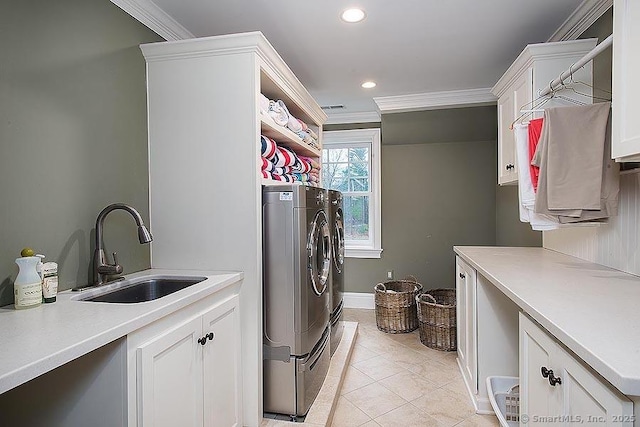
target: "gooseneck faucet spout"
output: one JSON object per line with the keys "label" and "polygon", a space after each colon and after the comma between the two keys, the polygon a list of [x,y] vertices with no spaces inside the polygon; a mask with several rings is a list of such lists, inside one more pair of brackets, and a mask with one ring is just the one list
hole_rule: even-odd
{"label": "gooseneck faucet spout", "polygon": [[111,212],[118,209],[126,211],[132,215],[138,227],[138,239],[141,244],[145,244],[152,241],[152,235],[146,227],[139,212],[131,206],[120,203],[115,203],[104,208],[98,215],[96,222],[96,247],[94,253],[93,280],[95,285],[100,285],[108,282],[108,276],[121,274],[123,270],[122,266],[118,264],[116,253],[113,253],[114,263],[110,265],[104,251],[103,234],[103,226],[106,216]]}

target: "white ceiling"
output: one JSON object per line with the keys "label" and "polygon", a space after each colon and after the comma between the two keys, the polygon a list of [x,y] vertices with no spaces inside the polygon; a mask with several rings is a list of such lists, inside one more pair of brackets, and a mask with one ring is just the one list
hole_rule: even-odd
{"label": "white ceiling", "polygon": [[[376,112],[375,97],[492,87],[527,43],[545,42],[581,4],[582,0],[273,0],[152,0],[156,5],[192,34],[199,37],[258,30],[262,32],[321,106],[340,104],[346,106],[340,113]],[[366,20],[356,24],[343,23],[339,17],[341,11],[352,6],[361,6],[367,13]],[[359,84],[368,79],[376,80],[378,87],[368,90],[362,89]]]}

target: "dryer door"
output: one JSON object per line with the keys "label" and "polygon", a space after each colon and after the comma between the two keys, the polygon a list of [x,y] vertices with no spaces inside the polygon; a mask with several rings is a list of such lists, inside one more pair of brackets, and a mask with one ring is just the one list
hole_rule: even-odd
{"label": "dryer door", "polygon": [[319,296],[323,294],[327,287],[327,280],[331,263],[331,240],[328,221],[324,211],[318,211],[313,220],[307,244],[308,260],[308,267],[311,279],[312,288],[315,294]]}
{"label": "dryer door", "polygon": [[332,240],[333,246],[333,258],[334,266],[338,273],[342,272],[344,261],[345,247],[343,218],[342,213],[342,209],[337,209],[335,215],[335,220],[333,230],[333,236]]}

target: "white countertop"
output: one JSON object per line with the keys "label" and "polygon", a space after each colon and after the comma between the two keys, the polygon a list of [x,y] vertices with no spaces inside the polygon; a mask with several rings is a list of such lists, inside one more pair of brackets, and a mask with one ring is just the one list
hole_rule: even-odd
{"label": "white countertop", "polygon": [[[131,278],[150,275],[206,276],[207,280],[153,301],[130,304],[102,303],[73,300],[83,293],[68,291],[59,293],[56,302],[24,310],[15,310],[13,305],[0,308],[0,394],[128,334],[133,331],[243,279],[243,274],[236,272],[219,273],[208,271],[150,269],[125,276]],[[86,290],[84,296],[92,291]]]}
{"label": "white countertop", "polygon": [[640,278],[614,269],[542,248],[476,247],[455,246],[454,251],[561,342],[625,395],[640,396]]}

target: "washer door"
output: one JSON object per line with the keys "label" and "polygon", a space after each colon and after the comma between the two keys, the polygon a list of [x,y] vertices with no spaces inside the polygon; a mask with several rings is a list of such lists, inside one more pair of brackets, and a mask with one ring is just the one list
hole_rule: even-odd
{"label": "washer door", "polygon": [[333,232],[333,237],[332,241],[333,245],[333,258],[334,266],[339,274],[342,272],[344,261],[345,248],[344,233],[344,229],[342,215],[342,209],[337,209],[335,216],[335,220]]}
{"label": "washer door", "polygon": [[323,294],[327,287],[327,282],[330,266],[331,268],[331,240],[328,222],[326,215],[323,211],[318,211],[312,222],[307,244],[308,258],[308,266],[312,288],[315,294],[319,296]]}

